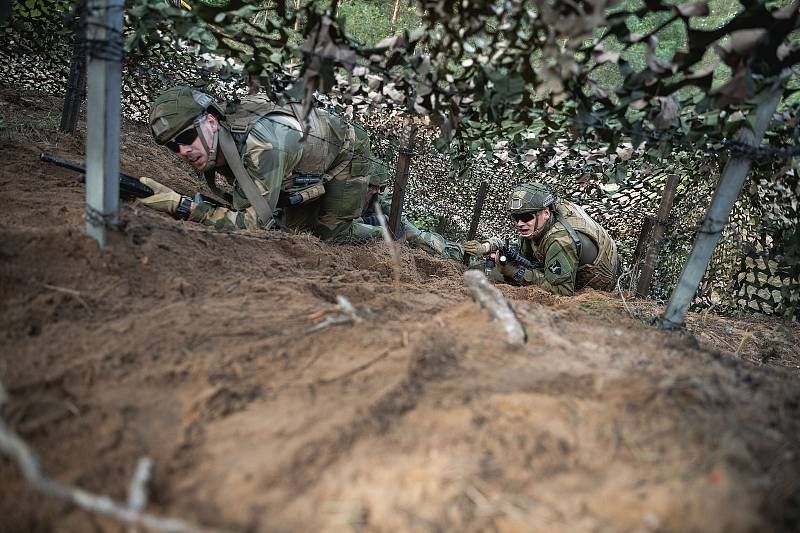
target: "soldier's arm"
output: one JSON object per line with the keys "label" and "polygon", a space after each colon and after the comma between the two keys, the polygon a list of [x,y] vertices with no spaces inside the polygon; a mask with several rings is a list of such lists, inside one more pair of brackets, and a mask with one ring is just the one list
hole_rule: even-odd
{"label": "soldier's arm", "polygon": [[575,291],[575,282],[578,265],[577,251],[572,243],[567,244],[555,239],[546,249],[543,271],[533,270],[526,270],[523,283],[535,285],[558,295],[573,295]]}
{"label": "soldier's arm", "polygon": [[350,230],[350,234],[358,240],[381,239],[382,237],[382,231],[379,225],[374,225],[362,222],[361,219],[357,219],[352,222]]}
{"label": "soldier's arm", "polygon": [[[302,156],[302,146],[299,142],[301,134],[280,124],[266,122],[262,120],[254,126],[247,138],[242,160],[244,166],[262,195],[265,196],[271,209],[275,210],[280,193],[283,178],[288,175]],[[255,229],[259,228],[255,211],[252,207],[240,210],[216,207],[204,203],[194,205],[189,220],[222,230]]]}

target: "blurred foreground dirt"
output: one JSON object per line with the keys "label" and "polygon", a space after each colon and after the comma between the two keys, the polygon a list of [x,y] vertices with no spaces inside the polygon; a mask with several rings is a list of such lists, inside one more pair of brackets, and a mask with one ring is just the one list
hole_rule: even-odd
{"label": "blurred foreground dirt", "polygon": [[[392,265],[384,245],[330,247],[309,236],[268,233],[222,234],[126,203],[122,211],[123,228],[104,252],[83,234],[83,189],[71,173],[36,161],[43,149],[80,162],[83,146],[69,137],[55,135],[49,143],[0,142],[6,163],[0,169],[0,376],[11,397],[2,416],[41,456],[45,471],[59,480],[123,499],[137,459],[147,455],[156,461],[149,510],[214,527],[240,531],[397,531],[682,532],[797,531],[800,526],[800,366],[797,324],[757,318],[736,319],[694,315],[688,321],[693,335],[668,335],[631,316],[617,296],[590,291],[559,299],[533,288],[502,287],[529,332],[523,348],[507,347],[496,324],[466,295],[461,267],[404,248],[400,291],[392,289]],[[119,526],[32,492],[9,461],[0,457],[0,532],[124,531]],[[123,139],[123,171],[151,176],[189,194],[198,187],[167,151],[152,145],[145,131],[128,125]],[[308,329],[337,313],[336,295],[346,296],[367,320],[308,333]],[[631,312],[654,315],[660,310],[650,302],[629,302]],[[32,106],[5,97],[4,108]]]}

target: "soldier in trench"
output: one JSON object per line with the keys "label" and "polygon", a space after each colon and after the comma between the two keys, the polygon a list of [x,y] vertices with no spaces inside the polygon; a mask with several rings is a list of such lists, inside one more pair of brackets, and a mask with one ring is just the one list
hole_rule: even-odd
{"label": "soldier in trench", "polygon": [[492,238],[485,242],[467,241],[463,248],[466,253],[477,255],[492,255],[496,266],[494,274],[509,283],[520,285],[535,285],[558,295],[572,295],[578,289],[590,287],[600,290],[611,290],[616,282],[620,267],[616,244],[606,231],[579,206],[566,200],[559,200],[547,186],[539,182],[523,183],[512,190],[508,203],[508,210],[520,237],[516,246],[510,249],[502,239]]}

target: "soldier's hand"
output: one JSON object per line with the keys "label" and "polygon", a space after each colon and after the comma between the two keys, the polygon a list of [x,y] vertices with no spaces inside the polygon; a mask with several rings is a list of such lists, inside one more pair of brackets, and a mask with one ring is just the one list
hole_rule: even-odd
{"label": "soldier's hand", "polygon": [[[513,277],[515,273],[520,269],[520,265],[515,262],[507,261],[496,261],[496,270],[504,276],[509,277]],[[500,255],[500,253],[497,254]]]}
{"label": "soldier's hand", "polygon": [[518,263],[514,261],[500,261],[498,260],[496,264],[496,269],[505,279],[508,282],[516,284],[521,284],[529,273],[528,269],[524,268]]}
{"label": "soldier's hand", "polygon": [[490,246],[489,243],[482,243],[475,240],[466,241],[463,245],[464,252],[468,254],[480,256],[487,254],[490,250]]}
{"label": "soldier's hand", "polygon": [[140,198],[139,201],[146,206],[174,216],[182,198],[181,195],[168,187],[148,177],[141,177],[140,182],[149,187],[154,191],[154,195],[144,198]]}

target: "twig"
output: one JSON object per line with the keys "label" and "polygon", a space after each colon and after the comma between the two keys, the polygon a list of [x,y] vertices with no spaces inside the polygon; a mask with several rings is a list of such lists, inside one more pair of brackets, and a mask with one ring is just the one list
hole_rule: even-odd
{"label": "twig", "polygon": [[401,269],[400,260],[400,251],[396,243],[392,237],[388,227],[383,213],[379,203],[375,202],[375,208],[382,232],[383,237],[390,251],[394,267],[393,271],[394,277],[394,290],[399,293],[400,287],[400,273]]}
{"label": "twig", "polygon": [[306,333],[311,333],[322,330],[335,325],[348,324],[352,323],[352,319],[350,317],[341,315],[326,317],[323,321],[316,325],[306,330]]}
{"label": "twig", "polygon": [[[7,427],[4,420],[0,417],[0,451],[11,458],[18,466],[23,477],[35,488],[44,494],[69,502],[87,511],[106,516],[126,524],[141,526],[155,531],[168,533],[209,532],[216,531],[204,528],[174,518],[164,518],[144,512],[132,506],[118,503],[107,496],[98,495],[49,479],[42,474],[38,459],[26,443]],[[146,478],[143,472],[144,468],[141,461],[130,487],[137,486],[136,491],[138,491]],[[4,389],[0,383],[0,406],[7,398]],[[142,497],[140,492],[135,498]]]}
{"label": "twig", "polygon": [[88,305],[82,297],[82,293],[76,290],[63,287],[46,284],[43,284],[43,287],[58,292],[62,293],[67,294],[75,298],[86,310],[91,313],[91,310]]}
{"label": "twig", "polygon": [[636,319],[640,319],[640,317],[636,316],[631,310],[628,305],[627,301],[624,295],[624,291],[622,290],[621,283],[622,279],[626,276],[630,276],[632,277],[633,269],[629,269],[621,274],[618,278],[616,283],[616,287],[619,293],[622,302],[624,307],[631,317]]}
{"label": "twig", "polygon": [[343,296],[337,294],[337,302],[340,307],[344,313],[350,317],[354,323],[358,323],[363,322],[363,319],[358,315],[354,306]]}
{"label": "twig", "polygon": [[327,317],[320,323],[308,329],[305,333],[312,333],[335,325],[346,324],[354,324],[363,322],[363,318],[359,316],[354,306],[343,296],[337,294],[337,302],[341,310],[345,314]]}
{"label": "twig", "polygon": [[465,283],[473,298],[483,307],[488,310],[493,319],[500,321],[506,333],[508,342],[513,345],[522,345],[526,343],[527,335],[523,326],[519,321],[510,305],[501,292],[490,284],[483,272],[476,270],[467,270],[464,275]]}
{"label": "twig", "polygon": [[128,507],[135,510],[140,511],[146,506],[148,500],[147,487],[150,478],[152,467],[152,460],[146,457],[142,457],[139,461],[130,485],[128,495]]}
{"label": "twig", "polygon": [[739,355],[747,340],[754,336],[752,332],[748,331],[746,331],[742,336],[741,340],[735,352],[735,355]]}

